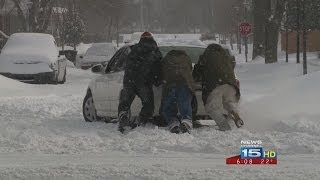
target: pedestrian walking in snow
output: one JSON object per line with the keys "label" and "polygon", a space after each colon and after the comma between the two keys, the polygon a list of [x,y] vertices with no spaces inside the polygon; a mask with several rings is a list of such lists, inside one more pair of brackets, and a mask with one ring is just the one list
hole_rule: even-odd
{"label": "pedestrian walking in snow", "polygon": [[[164,83],[163,87],[162,104],[160,112],[161,115],[168,125],[169,131],[173,133],[183,133],[190,132],[192,128],[192,107],[191,103],[193,95],[193,90],[192,63],[190,58],[184,51],[178,50],[171,50],[165,57],[162,62],[162,78]],[[177,116],[178,111],[176,108],[177,106],[180,113],[181,119],[181,123]]]}
{"label": "pedestrian walking in snow", "polygon": [[[141,124],[145,124],[153,119],[154,107],[154,98],[152,86],[160,84],[160,76],[161,68],[160,70],[162,56],[160,52],[156,42],[153,37],[151,33],[146,32],[141,35],[140,40],[138,44],[132,46],[131,51],[128,57],[127,63],[125,69],[123,84],[123,88],[120,94],[120,100],[118,109],[119,129],[120,132],[124,132],[126,127],[133,128],[137,127]],[[129,113],[131,105],[136,95],[141,99],[142,104],[142,108],[139,115],[138,119],[131,122]]]}
{"label": "pedestrian walking in snow", "polygon": [[237,103],[238,103],[240,91],[237,85],[232,63],[229,58],[224,49],[220,45],[216,44],[210,44],[206,49],[204,53],[201,57],[195,69],[194,75],[199,75],[200,73],[202,84],[202,98],[207,112],[215,121],[221,131],[232,130],[228,122],[229,118],[233,117],[232,118],[236,123],[239,128],[243,123],[238,114]]}

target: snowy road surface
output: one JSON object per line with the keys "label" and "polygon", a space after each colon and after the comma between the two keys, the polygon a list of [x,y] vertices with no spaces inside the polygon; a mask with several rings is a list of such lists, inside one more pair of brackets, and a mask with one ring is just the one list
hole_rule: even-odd
{"label": "snowy road surface", "polygon": [[[236,70],[241,83],[242,99],[240,108],[246,124],[242,129],[235,129],[230,132],[221,132],[208,128],[194,130],[191,135],[187,134],[179,135],[172,134],[162,129],[140,127],[126,135],[122,135],[118,132],[115,124],[97,123],[85,123],[82,116],[82,103],[89,81],[96,76],[90,72],[69,68],[67,82],[63,85],[31,85],[18,82],[0,76],[0,179],[320,179],[320,137],[319,86],[320,73],[316,72],[306,77],[300,77],[302,67],[294,63],[265,65],[257,63],[240,64]],[[275,166],[225,166],[225,159],[239,154],[240,140],[257,140],[262,140],[264,149],[277,151],[279,164]],[[311,71],[319,70],[319,59],[313,59]]]}
{"label": "snowy road surface", "polygon": [[58,179],[149,179],[316,179],[320,176],[319,167],[312,165],[318,163],[319,156],[315,157],[307,156],[282,156],[279,158],[280,164],[268,166],[242,166],[238,167],[225,165],[224,156],[208,154],[200,154],[194,153],[191,157],[189,153],[176,154],[178,153],[162,154],[130,154],[115,152],[110,152],[102,154],[62,155],[57,155],[11,154],[0,154],[0,162],[5,162],[0,165],[0,179],[25,179],[45,179],[49,178]]}

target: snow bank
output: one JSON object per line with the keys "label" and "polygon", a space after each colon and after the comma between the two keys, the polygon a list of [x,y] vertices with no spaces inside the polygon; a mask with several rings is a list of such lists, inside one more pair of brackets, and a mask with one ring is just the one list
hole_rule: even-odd
{"label": "snow bank", "polygon": [[30,85],[26,84],[23,83],[18,81],[7,78],[1,75],[0,76],[0,85],[1,83],[0,92],[0,97],[6,97],[15,95],[19,94],[23,94],[26,88],[30,88]]}
{"label": "snow bank", "polygon": [[[280,123],[291,121],[292,123],[296,120],[303,119],[316,119],[311,117],[318,117],[320,120],[319,104],[319,100],[320,84],[316,83],[320,77],[320,71],[306,76],[290,79],[286,82],[283,81],[273,82],[279,84],[269,91],[270,95],[262,98],[253,103],[242,106],[246,113],[246,118],[250,123],[247,125],[252,126],[252,129],[271,129]],[[312,129],[318,129],[316,132],[320,133],[320,121],[308,120],[304,126],[309,126],[309,122],[313,124]],[[272,85],[267,83],[265,84]]]}

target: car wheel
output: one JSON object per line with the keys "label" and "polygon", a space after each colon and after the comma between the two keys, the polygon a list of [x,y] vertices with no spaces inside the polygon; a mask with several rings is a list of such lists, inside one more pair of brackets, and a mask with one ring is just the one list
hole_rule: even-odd
{"label": "car wheel", "polygon": [[50,84],[54,84],[55,85],[59,83],[58,78],[58,73],[57,72],[59,71],[55,71],[51,74],[53,75],[49,78],[47,83]]}
{"label": "car wheel", "polygon": [[58,83],[60,84],[64,84],[66,81],[66,76],[67,72],[65,67],[64,73],[63,80]]}
{"label": "car wheel", "polygon": [[98,121],[98,116],[97,116],[95,107],[92,95],[90,91],[89,90],[85,97],[83,103],[83,115],[86,122],[93,122]]}

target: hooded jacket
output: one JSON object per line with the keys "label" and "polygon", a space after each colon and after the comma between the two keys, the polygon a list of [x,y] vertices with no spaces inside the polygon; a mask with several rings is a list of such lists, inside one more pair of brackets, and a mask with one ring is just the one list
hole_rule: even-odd
{"label": "hooded jacket", "polygon": [[225,51],[221,46],[216,44],[213,44],[208,46],[203,55],[201,60],[201,64],[203,64],[202,71],[203,94],[203,99],[205,103],[206,101],[208,96],[217,86],[227,84],[231,85],[235,87],[236,87],[236,80],[232,64],[228,56]]}
{"label": "hooded jacket", "polygon": [[162,56],[156,43],[153,38],[141,38],[140,42],[132,47],[129,55],[125,69],[124,81],[124,85],[131,84],[141,87],[142,86],[149,86],[160,83],[161,62]]}

